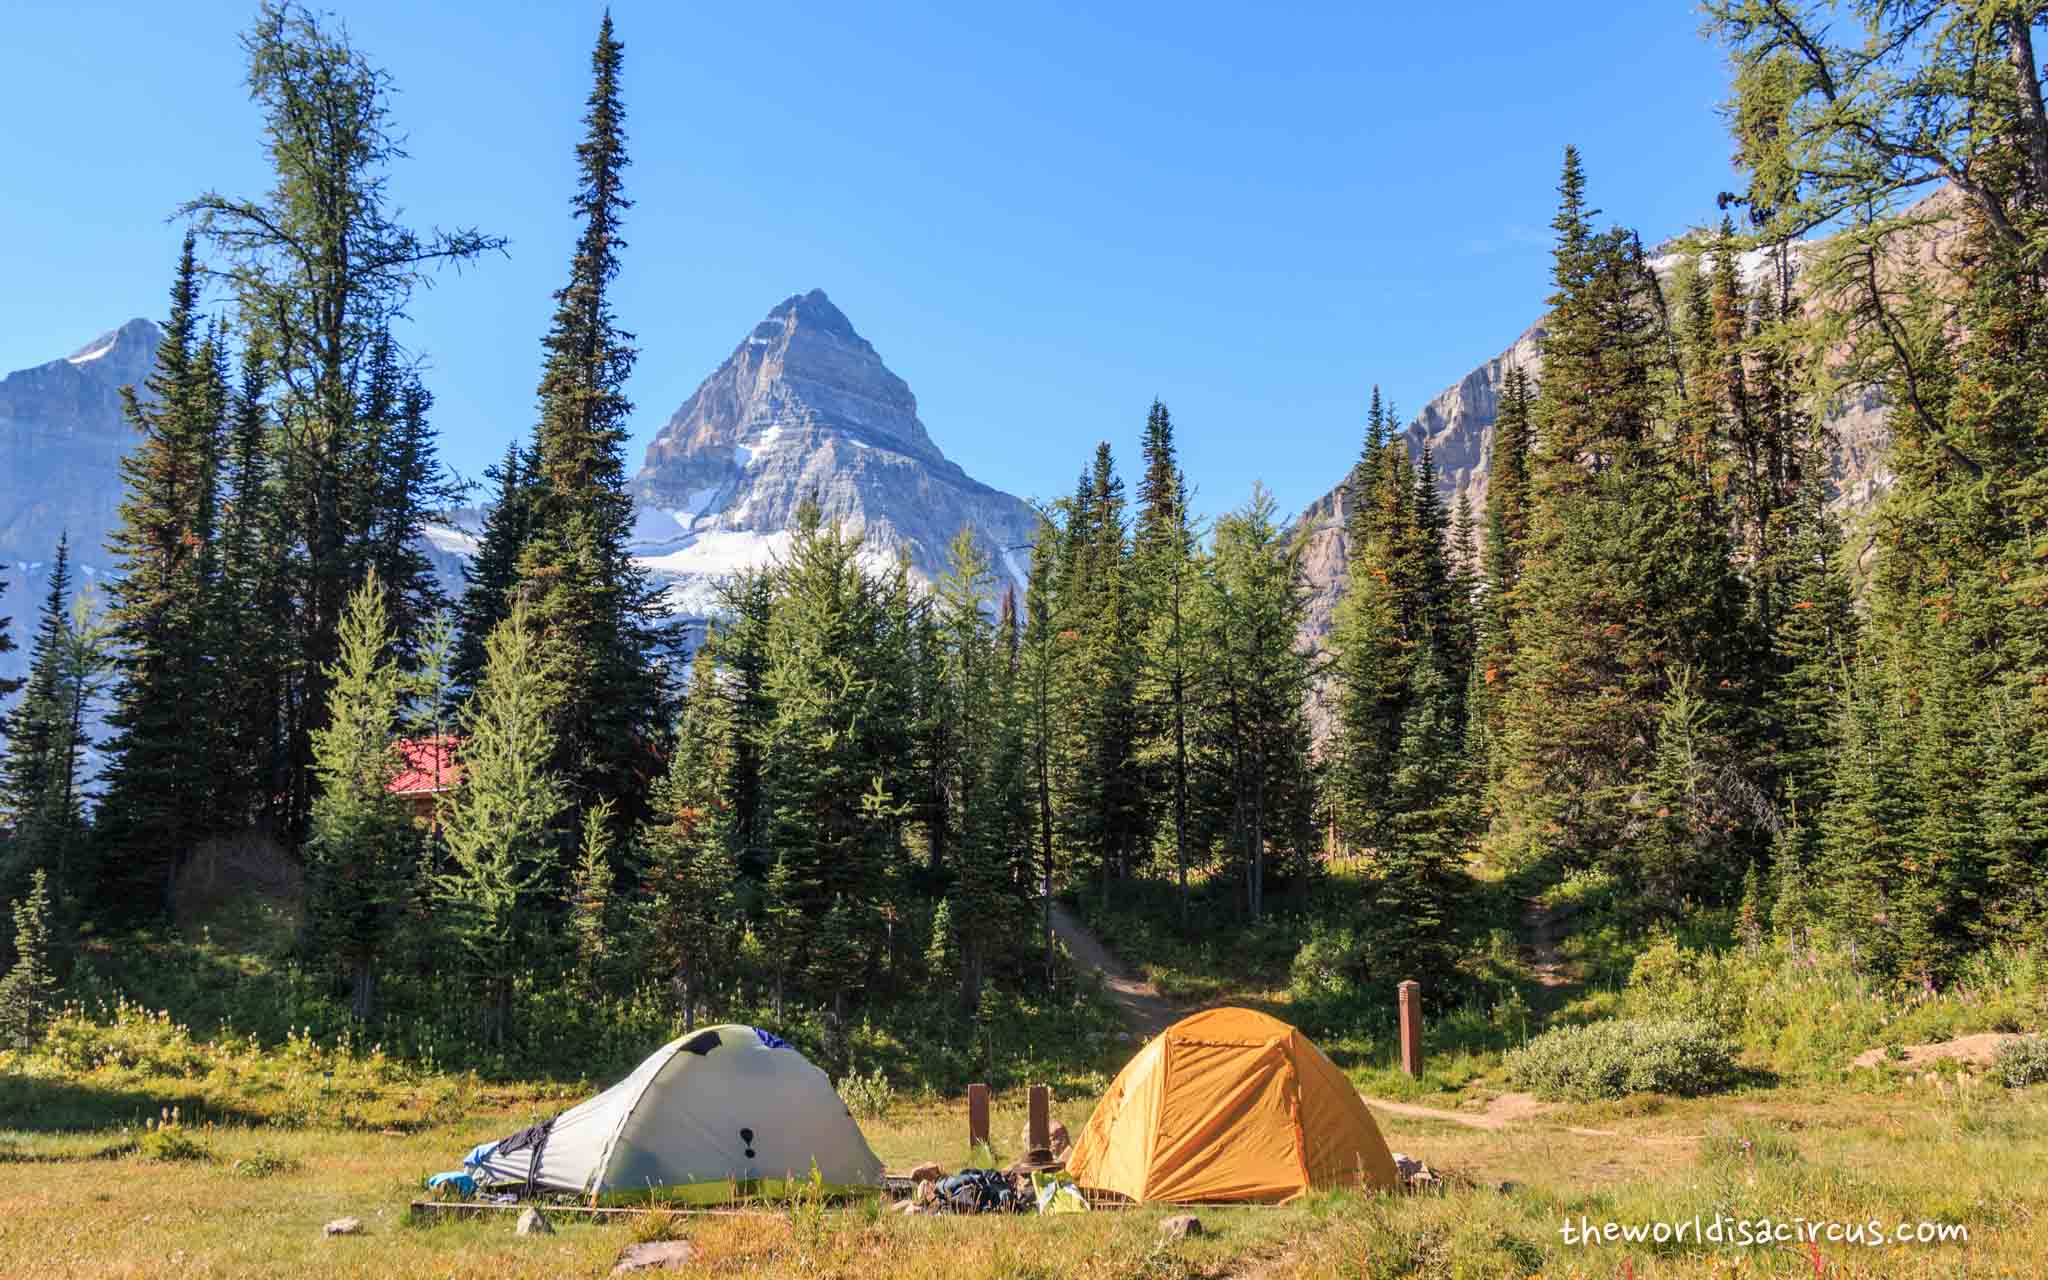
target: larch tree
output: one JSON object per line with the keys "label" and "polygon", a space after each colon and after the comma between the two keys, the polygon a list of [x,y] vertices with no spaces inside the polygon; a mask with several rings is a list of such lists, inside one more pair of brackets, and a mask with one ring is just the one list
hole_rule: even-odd
{"label": "larch tree", "polygon": [[309,873],[311,931],[321,948],[338,962],[350,982],[352,1015],[367,1021],[377,1009],[378,959],[389,943],[418,870],[420,837],[402,800],[391,789],[402,763],[396,742],[406,685],[392,649],[392,632],[384,584],[371,573],[351,597],[338,632],[339,652],[326,680],[330,702],[324,724],[314,732],[315,767],[320,786],[314,800],[305,857]]}
{"label": "larch tree", "polygon": [[551,770],[555,750],[548,699],[555,687],[526,605],[520,601],[487,641],[485,667],[460,719],[462,782],[443,806],[439,821],[447,854],[444,869],[430,878],[433,894],[482,991],[481,1021],[486,1044],[503,1045],[512,1033],[512,984],[539,932],[547,888],[559,875],[560,847],[553,828],[568,802],[564,787]]}
{"label": "larch tree", "polygon": [[[406,155],[390,121],[391,81],[337,27],[297,4],[264,0],[244,40],[250,97],[262,114],[273,185],[256,199],[209,191],[180,206],[219,258],[213,269],[235,296],[241,340],[262,351],[269,382],[271,501],[277,522],[275,550],[287,550],[291,687],[282,700],[289,771],[280,817],[288,832],[302,829],[314,787],[311,739],[328,706],[326,676],[337,653],[339,622],[351,592],[374,561],[380,530],[416,522],[433,499],[414,490],[394,517],[386,469],[362,465],[378,427],[365,411],[377,344],[436,268],[465,263],[503,247],[504,239],[472,229],[420,233],[399,223],[389,189],[389,168]],[[399,649],[409,651],[413,637],[399,635]]]}

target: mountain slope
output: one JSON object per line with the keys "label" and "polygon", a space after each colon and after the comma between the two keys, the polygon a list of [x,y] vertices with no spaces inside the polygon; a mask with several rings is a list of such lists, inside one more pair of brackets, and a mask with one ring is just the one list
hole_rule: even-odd
{"label": "mountain slope", "polygon": [[135,437],[122,414],[121,387],[142,384],[152,367],[161,332],[152,321],[135,318],[64,357],[0,378],[0,562],[4,562],[5,594],[0,599],[0,616],[12,616],[17,650],[0,657],[0,677],[17,677],[26,669],[28,632],[47,585],[45,577],[59,537],[68,532],[76,580],[83,586],[107,571],[106,537],[115,524],[122,491],[118,462]]}
{"label": "mountain slope", "polygon": [[763,565],[786,548],[803,497],[815,494],[825,518],[864,535],[864,558],[877,569],[890,570],[904,554],[920,577],[935,579],[946,571],[946,546],[962,526],[973,529],[999,580],[1021,588],[1037,517],[1023,501],[974,480],[942,454],[917,416],[916,397],[822,291],[814,290],[778,304],[675,413],[649,446],[634,486],[640,509],[634,552],[668,588],[671,607],[685,617],[705,617],[715,609],[717,584],[739,568]]}
{"label": "mountain slope", "polygon": [[[1432,451],[1447,509],[1465,493],[1476,519],[1484,513],[1495,418],[1508,370],[1520,366],[1540,388],[1544,323],[1540,319],[1505,349],[1432,398],[1403,432],[1412,456],[1418,459],[1425,442]],[[1864,392],[1833,405],[1826,420],[1836,437],[1834,507],[1859,512],[1873,504],[1889,480],[1882,459],[1889,440],[1881,398]],[[1347,547],[1343,529],[1348,475],[1304,511],[1296,525],[1306,531],[1305,568],[1310,593],[1309,614],[1301,639],[1312,648],[1319,648],[1329,631],[1336,603],[1346,582]],[[1764,265],[1760,254],[1745,254],[1741,268],[1752,284]],[[1676,255],[1652,259],[1651,267],[1666,278],[1679,262]]]}

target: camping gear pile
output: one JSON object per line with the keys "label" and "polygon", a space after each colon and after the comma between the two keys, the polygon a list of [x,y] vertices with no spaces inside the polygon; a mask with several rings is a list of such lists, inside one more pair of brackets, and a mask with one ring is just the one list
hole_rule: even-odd
{"label": "camping gear pile", "polygon": [[828,1196],[880,1192],[882,1167],[825,1073],[778,1037],[750,1026],[724,1025],[696,1032],[658,1049],[621,1082],[551,1119],[472,1150],[460,1172],[438,1175],[428,1183],[464,1193],[514,1190],[526,1199],[556,1192],[610,1202],[643,1198],[690,1203],[714,1203],[750,1196],[775,1196],[809,1185],[814,1168]]}

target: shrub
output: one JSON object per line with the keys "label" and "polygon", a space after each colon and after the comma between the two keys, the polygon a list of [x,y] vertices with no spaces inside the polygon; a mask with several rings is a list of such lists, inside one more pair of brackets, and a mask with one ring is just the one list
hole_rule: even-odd
{"label": "shrub", "polygon": [[267,1148],[259,1148],[247,1156],[235,1160],[230,1167],[230,1172],[241,1177],[256,1179],[294,1172],[300,1167],[300,1163],[294,1158]]}
{"label": "shrub", "polygon": [[2048,1081],[2048,1036],[2031,1035],[2008,1041],[1999,1049],[1995,1061],[1995,1069],[2002,1083],[2009,1088],[2019,1088]]}
{"label": "shrub", "polygon": [[885,1114],[895,1098],[895,1090],[879,1067],[864,1076],[856,1070],[836,1083],[836,1090],[852,1115],[861,1118],[876,1118]]}
{"label": "shrub", "polygon": [[142,1159],[161,1162],[211,1162],[216,1158],[211,1149],[188,1132],[179,1121],[175,1109],[166,1108],[161,1122],[152,1121],[136,1145],[136,1154]]}
{"label": "shrub", "polygon": [[1553,1030],[1508,1055],[1506,1064],[1511,1080],[1545,1098],[1615,1098],[1635,1093],[1656,1092],[1683,1095],[1705,1094],[1725,1085],[1734,1074],[1731,1046],[1715,1028],[1699,1020],[1638,1018],[1615,1020]]}

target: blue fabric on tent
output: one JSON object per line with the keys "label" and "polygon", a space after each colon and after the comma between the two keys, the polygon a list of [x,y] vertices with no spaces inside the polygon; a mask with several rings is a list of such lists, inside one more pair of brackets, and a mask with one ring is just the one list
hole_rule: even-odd
{"label": "blue fabric on tent", "polygon": [[482,1164],[504,1139],[498,1139],[485,1142],[477,1145],[464,1159],[463,1164],[468,1168],[474,1168]]}
{"label": "blue fabric on tent", "polygon": [[461,1171],[452,1171],[433,1175],[426,1179],[426,1184],[429,1189],[439,1189],[445,1186],[452,1188],[465,1198],[474,1195],[477,1189],[475,1181],[469,1173]]}
{"label": "blue fabric on tent", "polygon": [[759,1028],[754,1028],[755,1033],[764,1047],[772,1049],[787,1049],[791,1047],[788,1043],[768,1032]]}

